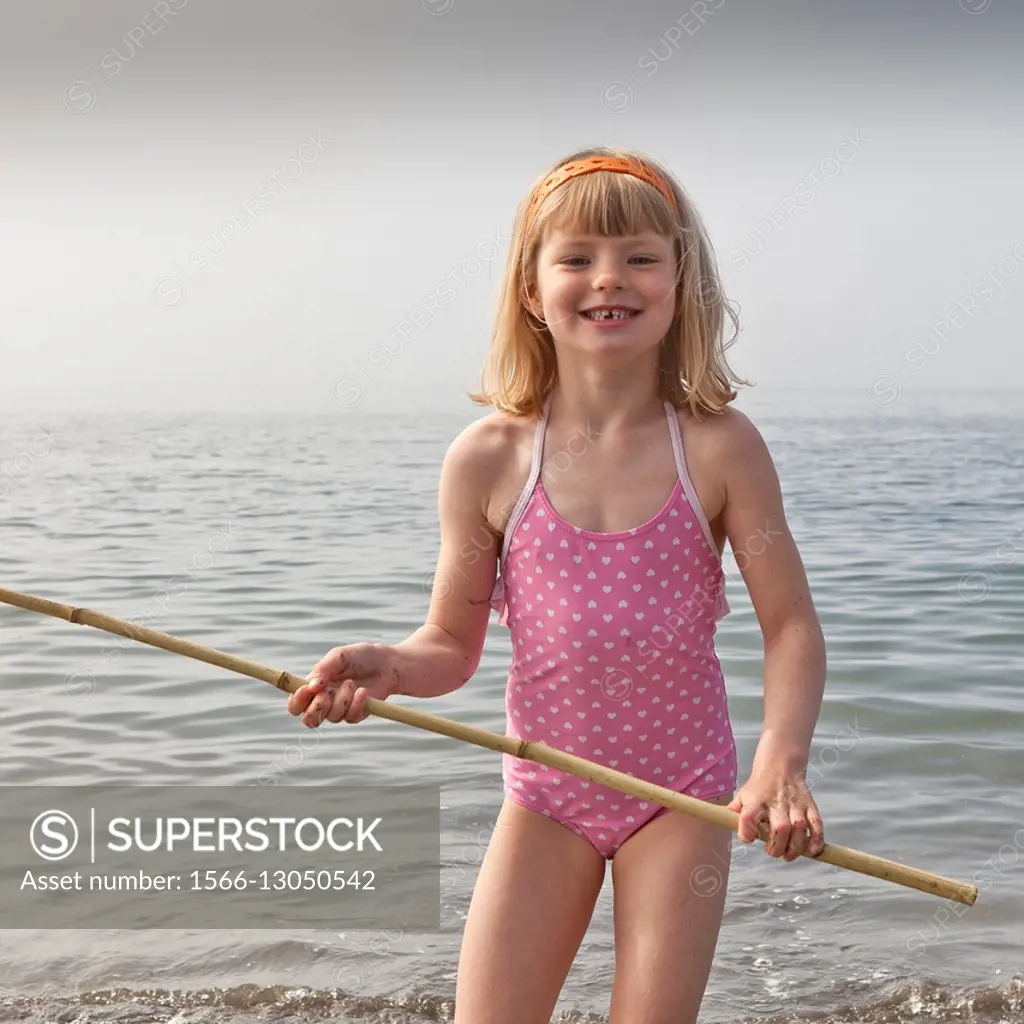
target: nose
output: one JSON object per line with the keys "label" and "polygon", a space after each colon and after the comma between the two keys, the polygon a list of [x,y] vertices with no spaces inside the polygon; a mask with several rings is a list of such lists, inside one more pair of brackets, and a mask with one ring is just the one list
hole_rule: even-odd
{"label": "nose", "polygon": [[617,262],[613,259],[606,259],[596,266],[592,281],[593,287],[600,291],[618,290],[625,287],[624,274]]}

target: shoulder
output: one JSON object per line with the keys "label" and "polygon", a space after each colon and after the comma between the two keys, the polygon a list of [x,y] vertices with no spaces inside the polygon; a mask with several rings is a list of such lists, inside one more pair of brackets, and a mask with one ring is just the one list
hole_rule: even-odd
{"label": "shoulder", "polygon": [[718,413],[704,418],[697,418],[685,408],[677,410],[681,429],[684,437],[691,441],[707,454],[726,459],[733,463],[759,459],[768,456],[768,449],[761,432],[747,415],[730,406]]}
{"label": "shoulder", "polygon": [[509,481],[520,476],[524,459],[528,470],[536,421],[528,417],[514,417],[498,412],[492,412],[469,424],[451,442],[446,454],[442,471],[442,489],[447,483],[457,487],[464,497],[478,503],[485,516],[497,530],[504,528],[494,513],[495,496],[503,493],[509,485]]}
{"label": "shoulder", "polygon": [[492,412],[466,426],[450,443],[445,461],[486,473],[500,472],[501,464],[519,444],[525,432],[532,431],[534,424],[523,418],[515,418],[499,412]]}
{"label": "shoulder", "polygon": [[778,486],[776,470],[767,445],[759,429],[749,417],[729,405],[722,412],[699,419],[685,409],[677,410],[688,463],[699,494],[703,488],[709,506],[717,512],[725,507],[731,494],[734,498],[752,488],[773,490]]}

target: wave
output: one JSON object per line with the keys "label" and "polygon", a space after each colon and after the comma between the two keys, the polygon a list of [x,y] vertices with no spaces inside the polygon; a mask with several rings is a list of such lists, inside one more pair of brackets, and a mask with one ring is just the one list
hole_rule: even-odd
{"label": "wave", "polygon": [[[427,993],[401,996],[356,996],[341,990],[247,984],[232,987],[185,990],[130,988],[98,989],[71,997],[47,994],[0,1000],[1,1020],[32,1024],[57,1021],[79,1024],[140,1024],[160,1021],[169,1024],[204,1024],[215,1021],[236,1024],[327,1020],[368,1024],[421,1024],[452,1021],[455,1000]],[[877,993],[840,1007],[806,1007],[773,1017],[724,1016],[709,993],[704,1010],[706,1020],[767,1024],[920,1024],[938,1021],[969,1022],[973,1024],[1022,1024],[1024,1020],[1024,978],[1015,977],[1000,987],[954,988],[931,982],[903,984],[882,996]],[[606,1016],[568,1011],[556,1018],[558,1024],[607,1024]]]}

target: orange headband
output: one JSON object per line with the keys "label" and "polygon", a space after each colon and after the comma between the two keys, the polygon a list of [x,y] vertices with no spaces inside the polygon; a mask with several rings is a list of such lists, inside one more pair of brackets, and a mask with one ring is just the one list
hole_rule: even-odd
{"label": "orange headband", "polygon": [[625,173],[645,181],[654,186],[668,201],[674,210],[678,213],[677,201],[674,192],[661,176],[650,170],[634,159],[627,158],[596,156],[570,162],[560,167],[541,183],[538,187],[529,206],[526,223],[530,223],[539,207],[546,197],[570,179],[582,175],[604,170]]}

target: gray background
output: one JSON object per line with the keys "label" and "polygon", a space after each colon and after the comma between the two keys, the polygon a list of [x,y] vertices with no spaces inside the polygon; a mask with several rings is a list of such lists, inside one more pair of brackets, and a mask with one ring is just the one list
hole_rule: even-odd
{"label": "gray background", "polygon": [[[1004,0],[869,0],[860,4],[711,0],[701,24],[699,6],[651,0],[642,4],[475,0],[206,4],[193,0],[159,19],[148,2],[81,6],[36,0],[0,12],[0,132],[4,145],[0,406],[33,410],[334,410],[330,384],[341,375],[368,373],[359,411],[465,409],[487,347],[506,249],[455,285],[455,294],[396,354],[371,361],[371,353],[488,239],[510,231],[515,207],[536,175],[578,146],[604,144],[639,148],[671,166],[707,221],[729,296],[740,304],[743,332],[732,356],[737,369],[766,388],[866,389],[885,373],[918,390],[1024,386],[1021,274],[1016,271],[919,368],[904,357],[1024,236],[1018,181],[1024,153],[1018,119],[1024,92],[1020,55],[1024,6]],[[812,200],[758,241],[757,226],[857,132],[871,141],[832,178],[821,176]],[[288,187],[224,246],[217,231],[276,174]],[[333,141],[291,181],[281,170],[317,132]],[[169,276],[185,290],[176,305],[166,303]],[[198,273],[189,261],[197,252],[210,261]],[[762,250],[746,264],[734,254]]]}

